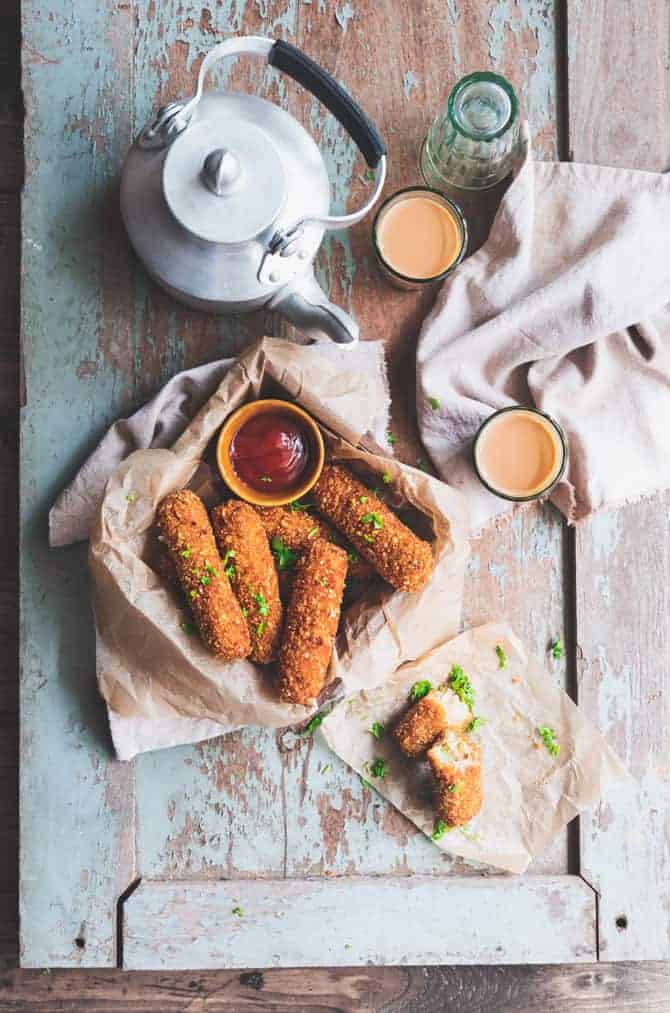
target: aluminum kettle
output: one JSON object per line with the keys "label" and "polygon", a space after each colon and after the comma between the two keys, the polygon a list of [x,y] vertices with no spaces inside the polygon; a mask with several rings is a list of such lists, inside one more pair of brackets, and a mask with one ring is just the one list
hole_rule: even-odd
{"label": "aluminum kettle", "polygon": [[[264,307],[278,311],[315,341],[328,338],[345,345],[358,340],[358,326],[349,315],[329,301],[315,279],[312,265],[326,229],[350,228],[370,211],[382,190],[386,173],[386,148],[374,126],[342,87],[317,64],[287,42],[252,36],[231,38],[214,47],[202,62],[194,97],[164,106],[139,134],[124,163],[121,185],[121,211],[131,243],[151,276],[177,299],[195,308],[218,313],[240,313]],[[281,108],[258,97],[240,93],[204,91],[205,77],[215,62],[242,54],[261,56],[311,91],[336,117],[356,143],[374,174],[374,191],[366,204],[351,214],[330,215],[330,187],[325,163],[314,141],[297,120]]]}

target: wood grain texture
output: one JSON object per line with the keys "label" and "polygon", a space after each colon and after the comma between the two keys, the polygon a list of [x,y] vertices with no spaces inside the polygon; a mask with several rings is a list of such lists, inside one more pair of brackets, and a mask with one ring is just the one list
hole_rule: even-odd
{"label": "wood grain texture", "polygon": [[423,877],[383,878],[355,876],[329,880],[273,881],[250,880],[189,883],[143,881],[123,905],[123,966],[132,969],[233,968],[246,966],[251,953],[258,967],[368,964],[459,963],[555,963],[593,959],[595,955],[595,895],[579,876],[472,879]]}
{"label": "wood grain texture", "polygon": [[[600,515],[577,525],[576,546],[578,700],[623,759],[637,782],[631,789],[605,801],[580,819],[581,872],[599,893],[599,951],[603,960],[668,958],[670,954],[670,772],[666,735],[670,722],[670,637],[668,633],[670,553],[670,495]],[[670,167],[670,6],[662,1],[618,6],[618,17],[612,18],[612,6],[597,2],[569,4],[569,144],[574,160],[657,171]]]}

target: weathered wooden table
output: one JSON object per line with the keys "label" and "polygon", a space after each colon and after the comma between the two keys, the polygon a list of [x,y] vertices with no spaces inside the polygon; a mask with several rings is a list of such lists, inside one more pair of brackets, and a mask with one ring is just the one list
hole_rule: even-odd
{"label": "weathered wooden table", "polygon": [[[666,166],[670,150],[668,46],[670,11],[664,0],[635,5],[521,0],[411,0],[402,6],[390,0],[263,0],[202,6],[188,0],[22,1],[27,170],[23,210],[23,354],[26,392],[22,423],[21,533],[21,943],[23,965],[158,967],[254,966],[276,918],[270,963],[301,964],[306,936],[327,926],[319,962],[340,966],[385,959],[384,935],[403,934],[407,962],[591,961],[668,957],[670,889],[666,728],[668,724],[668,497],[606,515],[569,530],[548,506],[518,514],[476,540],[467,577],[465,619],[471,625],[503,612],[538,654],[562,630],[570,651],[554,672],[613,743],[639,781],[639,792],[607,802],[574,823],[523,880],[493,876],[444,858],[398,814],[362,787],[357,777],[315,743],[252,729],[208,744],[147,755],[126,766],[113,761],[96,685],[84,546],[50,553],[46,541],[46,510],[112,419],[133,409],[179,368],[237,350],[258,333],[278,333],[278,321],[260,314],[243,320],[206,318],[177,306],[148,282],[121,233],[117,194],[120,163],[133,137],[159,103],[190,93],[203,52],[228,33],[270,33],[303,47],[348,87],[384,133],[390,149],[390,189],[415,181],[419,141],[457,76],[491,65],[515,82],[532,125],[537,155],[658,169]],[[413,362],[416,330],[429,298],[393,292],[374,273],[367,222],[325,243],[319,270],[333,297],[356,313],[366,337],[387,342],[399,454],[410,462],[422,455],[413,430]],[[360,196],[359,165],[347,137],[309,96],[254,61],[239,61],[226,84],[259,91],[286,106],[317,133],[329,164],[336,202]],[[419,911],[439,926],[439,953],[426,951],[402,899],[406,887],[426,896]],[[236,902],[248,912],[243,920],[230,916]],[[464,915],[450,928],[454,902]]]}

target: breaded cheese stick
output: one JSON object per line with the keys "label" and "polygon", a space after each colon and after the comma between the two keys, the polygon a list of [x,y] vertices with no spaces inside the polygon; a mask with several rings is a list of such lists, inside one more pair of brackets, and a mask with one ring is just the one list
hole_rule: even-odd
{"label": "breaded cheese stick", "polygon": [[344,534],[358,552],[366,558],[384,579],[394,587],[404,591],[417,591],[424,587],[433,572],[435,562],[431,546],[417,536],[373,493],[361,482],[339,465],[326,466],[312,492],[318,510]]}
{"label": "breaded cheese stick", "polygon": [[458,826],[466,824],[481,810],[483,802],[483,786],[481,752],[480,745],[466,734],[456,731],[448,731],[428,752],[428,759],[433,773],[436,779],[434,805],[436,817],[443,820],[450,826]]}
{"label": "breaded cheese stick", "polygon": [[160,535],[173,560],[181,586],[186,596],[202,639],[208,648],[225,660],[246,657],[251,647],[247,626],[236,598],[225,575],[207,512],[202,500],[190,490],[184,489],[167,496],[158,507],[157,520]]}
{"label": "breaded cheese stick", "polygon": [[319,537],[311,543],[298,563],[290,602],[287,610],[283,640],[279,655],[279,693],[282,700],[293,703],[307,704],[317,696],[323,687],[330,662],[338,626],[347,567],[347,556],[344,550]]}
{"label": "breaded cheese stick", "polygon": [[264,528],[254,507],[240,500],[232,500],[214,508],[211,517],[218,548],[224,564],[224,573],[229,577],[232,588],[245,616],[251,642],[250,659],[259,663],[269,663],[275,656],[283,619],[283,608],[280,600],[277,573]]}
{"label": "breaded cheese stick", "polygon": [[370,580],[374,575],[373,568],[358,553],[345,543],[342,535],[333,526],[323,519],[305,511],[292,510],[289,506],[256,507],[271,544],[274,539],[279,539],[286,548],[299,553],[317,536],[339,545],[347,551],[348,561],[348,577],[357,580]]}
{"label": "breaded cheese stick", "polygon": [[393,730],[393,734],[401,750],[410,758],[419,758],[440,737],[450,728],[461,730],[471,721],[472,715],[467,705],[449,688],[433,690],[411,707],[400,719]]}

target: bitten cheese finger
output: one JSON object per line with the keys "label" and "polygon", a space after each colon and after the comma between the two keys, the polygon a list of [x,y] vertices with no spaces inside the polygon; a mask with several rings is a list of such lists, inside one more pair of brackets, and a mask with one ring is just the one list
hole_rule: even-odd
{"label": "bitten cheese finger", "polygon": [[297,565],[290,603],[287,610],[283,640],[279,655],[279,691],[282,701],[306,705],[319,694],[325,682],[338,626],[347,567],[346,551],[319,537],[308,547]]}
{"label": "bitten cheese finger", "polygon": [[173,560],[181,586],[185,594],[200,634],[207,647],[225,660],[246,657],[250,651],[251,645],[244,617],[223,570],[214,535],[205,506],[198,496],[189,490],[183,489],[166,497],[157,508],[157,523],[161,537]]}
{"label": "bitten cheese finger", "polygon": [[424,587],[433,572],[435,562],[431,546],[419,538],[369,489],[339,465],[325,467],[312,493],[317,509],[344,534],[358,552],[367,559],[382,577],[395,588],[405,591],[417,591]]}
{"label": "bitten cheese finger", "polygon": [[280,599],[277,574],[265,531],[256,510],[249,504],[238,500],[231,500],[213,509],[211,517],[218,548],[224,564],[224,572],[228,577],[246,620],[251,642],[250,660],[265,664],[274,658],[283,620],[283,610]]}
{"label": "bitten cheese finger", "polygon": [[289,507],[280,506],[276,507],[256,507],[271,544],[276,539],[280,540],[282,546],[294,552],[301,552],[315,538],[320,537],[339,545],[347,551],[348,563],[348,577],[357,580],[370,580],[374,575],[373,568],[356,552],[344,542],[343,536],[328,522],[304,510],[296,510]]}
{"label": "bitten cheese finger", "polygon": [[471,721],[472,715],[469,709],[450,688],[433,690],[411,707],[400,719],[393,730],[393,734],[401,750],[410,758],[419,758],[441,736],[450,728],[461,730]]}
{"label": "bitten cheese finger", "polygon": [[478,743],[464,733],[449,730],[429,751],[427,755],[433,773],[436,779],[434,800],[435,818],[442,819],[448,826],[458,826],[466,824],[481,810],[483,802],[483,787],[481,749]]}

